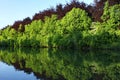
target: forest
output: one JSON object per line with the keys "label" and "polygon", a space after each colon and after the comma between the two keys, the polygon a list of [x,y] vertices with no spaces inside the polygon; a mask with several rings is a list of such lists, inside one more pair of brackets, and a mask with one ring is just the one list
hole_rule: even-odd
{"label": "forest", "polygon": [[88,5],[82,2],[76,1],[78,0],[74,0],[70,3],[63,6],[62,4],[57,5],[55,9],[51,8],[35,14],[32,19],[28,17],[20,21],[16,21],[13,25],[9,26],[7,26],[3,29],[0,30],[0,47],[8,47],[19,48],[23,47],[42,48],[53,48],[68,49],[72,48],[73,49],[119,49],[120,47],[120,1],[118,0],[94,0],[94,5]]}

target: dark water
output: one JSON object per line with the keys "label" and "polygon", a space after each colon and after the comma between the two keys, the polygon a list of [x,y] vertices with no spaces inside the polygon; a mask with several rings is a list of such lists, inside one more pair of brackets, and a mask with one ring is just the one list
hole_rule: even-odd
{"label": "dark water", "polygon": [[87,51],[69,50],[61,50],[41,49],[37,50],[33,49],[19,49],[15,50],[11,49],[5,50],[6,49],[1,49],[0,52],[0,80],[119,80],[120,78],[120,52],[118,51],[110,51],[106,50],[102,51],[97,50],[93,51]]}

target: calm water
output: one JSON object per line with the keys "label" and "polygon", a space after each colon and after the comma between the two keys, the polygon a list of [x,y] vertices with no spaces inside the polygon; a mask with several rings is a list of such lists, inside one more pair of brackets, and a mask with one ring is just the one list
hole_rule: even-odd
{"label": "calm water", "polygon": [[62,51],[60,50],[42,49],[38,50],[32,49],[22,49],[14,50],[10,49],[6,50],[5,49],[1,49],[0,52],[0,80],[119,80],[120,78],[120,52],[118,51],[97,51],[99,50],[93,51],[84,51],[66,50]]}
{"label": "calm water", "polygon": [[28,74],[23,71],[18,70],[16,69],[11,65],[5,64],[7,63],[0,62],[0,80],[37,80],[36,77],[32,74],[34,73]]}

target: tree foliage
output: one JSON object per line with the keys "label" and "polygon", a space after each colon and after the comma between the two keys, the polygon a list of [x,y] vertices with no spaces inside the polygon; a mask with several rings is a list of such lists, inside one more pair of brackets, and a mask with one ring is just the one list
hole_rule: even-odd
{"label": "tree foliage", "polygon": [[47,47],[66,48],[83,48],[81,49],[88,48],[118,48],[120,45],[120,40],[119,42],[120,37],[120,33],[119,29],[120,23],[120,6],[119,4],[115,5],[109,7],[108,1],[107,3],[106,1],[103,14],[101,18],[104,22],[92,22],[92,20],[89,16],[89,15],[86,11],[79,8],[72,8],[72,10],[67,13],[66,14],[64,17],[59,20],[58,21],[58,16],[54,14],[50,17],[46,16],[44,19],[44,21],[42,20],[35,20],[30,23],[32,24],[28,24],[23,27],[25,27],[25,31],[23,32],[21,32],[21,28],[24,26],[21,24],[19,26],[18,31],[10,28],[12,27],[8,27],[5,29],[0,31],[0,46],[17,47]]}
{"label": "tree foliage", "polygon": [[40,20],[44,21],[44,20],[46,16],[50,17],[54,14],[57,15],[57,19],[62,19],[66,14],[67,13],[73,9],[74,8],[79,8],[86,11],[88,14],[88,15],[92,20],[93,21],[97,22],[98,21],[102,22],[102,21],[101,17],[104,11],[104,6],[106,1],[108,1],[109,6],[112,6],[116,4],[120,4],[120,0],[94,0],[94,3],[89,5],[84,3],[85,2],[80,2],[77,0],[71,0],[71,2],[69,3],[64,4],[66,5],[59,4],[55,7],[57,8],[51,8],[41,11],[40,12],[35,14],[31,20],[29,17],[28,17],[22,20],[15,21],[13,25],[11,27],[16,30],[18,31],[19,27],[20,23],[21,25],[21,30],[19,30],[20,32],[24,32],[25,30],[25,25],[32,23],[32,21],[36,20]]}

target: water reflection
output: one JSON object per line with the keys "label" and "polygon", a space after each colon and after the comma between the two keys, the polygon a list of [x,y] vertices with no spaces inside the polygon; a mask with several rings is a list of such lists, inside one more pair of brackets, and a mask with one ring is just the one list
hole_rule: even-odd
{"label": "water reflection", "polygon": [[[28,74],[33,73],[34,75],[37,79],[50,80],[119,80],[120,78],[120,53],[117,51],[87,51],[69,50],[63,50],[65,51],[58,50],[52,49],[54,50],[48,49],[42,49],[38,50],[32,49],[34,50],[27,49],[23,50],[19,49],[15,50],[11,49],[7,50],[2,49],[0,52],[0,59],[1,61],[13,66],[14,66],[14,68],[18,70],[23,71]],[[13,80],[17,80],[19,79],[20,76],[18,75],[16,76],[18,79],[10,79]],[[9,70],[9,68],[5,68],[6,72],[10,71]],[[26,80],[36,80],[31,78],[29,79]],[[9,75],[7,76],[12,77],[14,76],[9,76]],[[10,72],[14,72],[14,70]],[[1,74],[3,71],[1,72],[0,70]],[[3,73],[2,75],[4,75]],[[4,80],[6,80],[5,78]],[[23,78],[22,80],[24,80]],[[3,67],[4,69],[4,66]]]}
{"label": "water reflection", "polygon": [[7,63],[0,62],[0,79],[3,80],[37,80],[35,76],[31,73],[32,74],[27,74],[23,72],[25,71],[21,71],[17,70],[12,66],[5,64]]}

